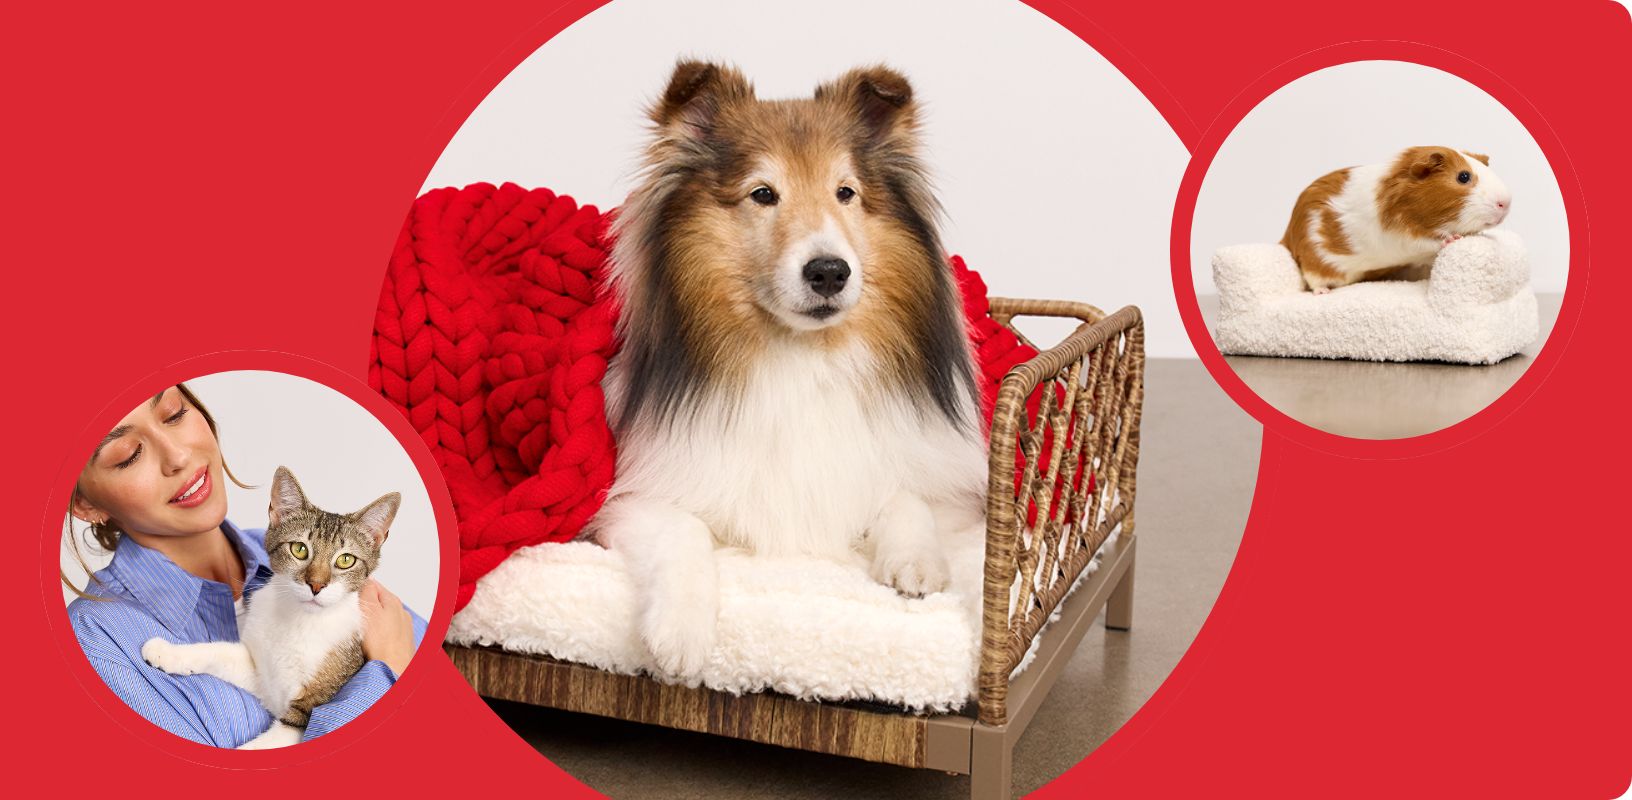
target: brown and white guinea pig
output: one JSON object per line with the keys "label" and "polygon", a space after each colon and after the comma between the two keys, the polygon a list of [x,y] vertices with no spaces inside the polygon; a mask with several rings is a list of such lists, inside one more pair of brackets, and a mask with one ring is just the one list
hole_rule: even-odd
{"label": "brown and white guinea pig", "polygon": [[1388,162],[1336,170],[1316,180],[1300,194],[1281,244],[1290,251],[1308,288],[1319,294],[1362,280],[1424,278],[1440,248],[1465,235],[1473,235],[1503,222],[1512,206],[1511,192],[1491,168],[1485,155],[1436,146],[1406,148]]}

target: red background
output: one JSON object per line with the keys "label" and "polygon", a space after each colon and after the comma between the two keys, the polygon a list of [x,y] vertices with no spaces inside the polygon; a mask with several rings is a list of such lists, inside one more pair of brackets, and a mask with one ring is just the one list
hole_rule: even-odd
{"label": "red background", "polygon": [[[1118,734],[1041,795],[1192,796],[1211,794],[1617,797],[1632,777],[1630,525],[1610,501],[1625,490],[1629,439],[1625,318],[1632,250],[1627,77],[1632,25],[1618,4],[1558,2],[1512,14],[1502,4],[1310,3],[1304,0],[1244,11],[1223,2],[1184,10],[1150,4],[1033,3],[1108,57],[1142,89],[1198,158],[1177,201],[1173,241],[1180,306],[1209,367],[1236,399],[1267,424],[1258,490],[1242,549],[1210,619],[1172,677]],[[17,625],[6,652],[7,761],[59,789],[284,797],[329,787],[478,796],[550,788],[565,796],[590,794],[507,732],[434,651],[416,661],[398,692],[308,756],[268,756],[251,767],[303,762],[301,770],[247,774],[140,724],[64,648],[66,622],[51,570],[35,570],[35,555],[54,561],[65,492],[91,439],[154,384],[200,365],[237,365],[231,356],[179,363],[218,350],[279,350],[262,364],[310,363],[312,377],[364,376],[369,329],[385,258],[423,178],[463,119],[513,66],[597,3],[393,3],[369,11],[330,1],[249,10],[200,4],[190,10],[35,3],[3,24],[8,309],[0,317],[8,354],[3,520],[31,542],[6,560],[0,598]],[[1494,407],[1448,432],[1396,443],[1351,443],[1295,425],[1244,392],[1197,328],[1185,243],[1201,167],[1249,105],[1300,74],[1341,61],[1381,57],[1418,61],[1463,75],[1505,102],[1531,129],[1557,170],[1572,224],[1572,267],[1561,320],[1531,373]],[[1003,42],[967,43],[979,57],[1001,58]],[[432,633],[446,626],[445,594]]]}

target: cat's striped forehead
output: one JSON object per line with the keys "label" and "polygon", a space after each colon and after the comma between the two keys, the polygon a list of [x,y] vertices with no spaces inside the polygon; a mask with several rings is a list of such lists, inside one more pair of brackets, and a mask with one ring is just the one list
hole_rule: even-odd
{"label": "cat's striped forehead", "polygon": [[299,582],[326,584],[339,581],[354,590],[359,589],[380,562],[380,545],[355,515],[336,514],[308,506],[298,511],[282,515],[267,531],[266,544],[271,571]]}
{"label": "cat's striped forehead", "polygon": [[345,541],[354,539],[372,545],[372,540],[351,515],[338,514],[314,508],[310,508],[287,516],[268,529],[267,536],[269,544],[275,535],[281,540],[301,539],[311,543],[324,543]]}

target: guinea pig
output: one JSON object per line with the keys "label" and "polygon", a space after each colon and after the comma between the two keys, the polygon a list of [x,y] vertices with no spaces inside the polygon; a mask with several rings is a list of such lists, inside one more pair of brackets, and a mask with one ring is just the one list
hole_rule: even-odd
{"label": "guinea pig", "polygon": [[1414,147],[1403,150],[1388,162],[1337,170],[1318,179],[1300,193],[1281,244],[1291,252],[1306,286],[1318,294],[1362,280],[1425,278],[1438,251],[1448,243],[1502,223],[1512,206],[1511,192],[1490,167],[1488,156],[1444,147]]}

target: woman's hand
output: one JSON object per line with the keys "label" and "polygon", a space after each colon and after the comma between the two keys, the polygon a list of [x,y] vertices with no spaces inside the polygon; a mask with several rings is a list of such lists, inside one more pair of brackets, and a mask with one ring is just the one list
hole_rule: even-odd
{"label": "woman's hand", "polygon": [[363,627],[362,650],[366,659],[383,661],[399,679],[414,653],[412,618],[398,597],[386,589],[378,581],[370,580],[359,594],[364,623]]}

